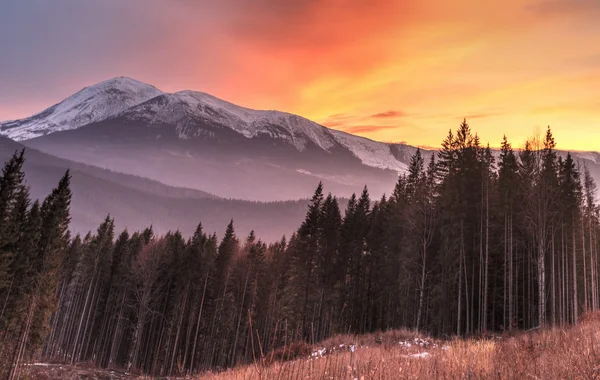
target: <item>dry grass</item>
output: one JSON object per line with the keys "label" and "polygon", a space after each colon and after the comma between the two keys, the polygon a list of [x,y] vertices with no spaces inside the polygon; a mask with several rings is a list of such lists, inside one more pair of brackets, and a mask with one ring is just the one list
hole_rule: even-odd
{"label": "dry grass", "polygon": [[348,379],[353,380],[382,379],[575,379],[600,379],[600,313],[586,315],[578,326],[524,333],[517,336],[483,340],[470,340],[436,341],[423,337],[417,337],[406,331],[389,332],[381,335],[375,334],[358,337],[340,336],[330,339],[314,349],[312,354],[290,361],[267,361],[217,374],[205,373],[197,379],[208,380],[304,379]]}

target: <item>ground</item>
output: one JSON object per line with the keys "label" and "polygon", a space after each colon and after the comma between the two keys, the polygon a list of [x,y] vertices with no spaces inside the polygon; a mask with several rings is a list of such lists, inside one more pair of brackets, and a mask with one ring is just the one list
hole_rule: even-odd
{"label": "ground", "polygon": [[[600,379],[600,313],[585,315],[577,326],[567,326],[515,334],[474,339],[436,340],[407,331],[396,331],[358,336],[338,336],[314,346],[298,344],[267,354],[255,363],[219,373],[204,373],[194,378],[199,380],[306,379],[343,379],[356,380],[381,379]],[[31,379],[118,379],[125,380],[136,378],[123,372],[94,370],[81,366],[76,367],[35,363],[28,367]],[[281,360],[292,356],[294,360]]]}

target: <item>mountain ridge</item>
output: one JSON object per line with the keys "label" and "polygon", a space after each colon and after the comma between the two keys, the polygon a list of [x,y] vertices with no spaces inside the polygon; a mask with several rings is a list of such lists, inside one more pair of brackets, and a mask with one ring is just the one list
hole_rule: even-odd
{"label": "mountain ridge", "polygon": [[[176,124],[179,137],[183,139],[194,138],[197,132],[185,127],[189,118],[215,121],[248,138],[258,138],[265,135],[285,141],[301,152],[305,150],[308,143],[313,143],[325,151],[340,145],[348,149],[367,166],[399,172],[406,171],[406,164],[394,158],[394,151],[405,145],[381,142],[331,129],[298,115],[274,110],[255,110],[237,105],[204,92],[185,90],[172,93],[163,92],[155,87],[127,77],[116,77],[84,88],[73,95],[37,114],[23,119],[0,122],[0,134],[17,141],[23,141],[41,137],[54,133],[77,129],[83,126],[121,116],[133,118],[144,116],[146,121]],[[95,107],[89,103],[94,100],[101,104]],[[104,94],[105,107],[102,106],[103,99],[97,99]]]}
{"label": "mountain ridge", "polygon": [[23,119],[0,122],[0,134],[17,141],[21,141],[61,131],[77,128],[87,124],[107,118],[127,109],[132,106],[157,96],[161,91],[152,86],[127,77],[117,77],[87,86],[56,104],[38,113]]}
{"label": "mountain ridge", "polygon": [[[29,118],[0,123],[0,134],[18,140],[28,146],[49,154],[66,159],[155,180],[174,187],[203,190],[227,198],[264,201],[301,199],[311,193],[316,182],[322,181],[332,193],[346,197],[368,185],[374,198],[390,192],[397,180],[398,175],[406,172],[411,158],[417,148],[406,144],[384,143],[329,128],[294,114],[272,110],[255,110],[243,107],[202,92],[187,90],[169,93],[127,77],[117,77],[85,88],[59,103]],[[573,157],[587,165],[596,181],[600,183],[600,155],[596,152],[573,152]],[[434,152],[423,150],[426,159]]]}

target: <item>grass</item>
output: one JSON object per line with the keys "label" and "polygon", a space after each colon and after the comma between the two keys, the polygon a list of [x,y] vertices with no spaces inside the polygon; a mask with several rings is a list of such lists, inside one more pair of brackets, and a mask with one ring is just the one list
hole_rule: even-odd
{"label": "grass", "polygon": [[[309,349],[296,347],[298,355],[285,353],[271,354],[251,365],[237,368],[221,373],[206,373],[199,376],[197,380],[312,379],[345,379],[356,380],[379,379],[583,379],[600,379],[600,312],[584,316],[578,325],[523,333],[513,337],[506,336],[489,339],[475,339],[438,341],[406,331],[395,331],[356,337],[350,336],[338,336]],[[283,361],[279,359],[294,357],[293,360]]]}

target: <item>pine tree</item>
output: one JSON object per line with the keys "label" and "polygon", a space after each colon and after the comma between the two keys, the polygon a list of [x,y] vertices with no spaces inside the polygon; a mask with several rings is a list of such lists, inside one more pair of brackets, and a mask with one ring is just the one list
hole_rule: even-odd
{"label": "pine tree", "polygon": [[31,264],[34,275],[34,284],[31,292],[27,297],[27,307],[26,316],[23,322],[18,343],[13,353],[12,364],[8,379],[12,380],[18,377],[22,360],[32,355],[43,343],[48,331],[48,320],[57,303],[57,296],[58,276],[63,259],[63,255],[69,239],[68,230],[70,205],[71,197],[69,172],[67,171],[57,186],[43,203],[40,210],[41,221],[40,236],[38,243],[36,255],[32,258]]}
{"label": "pine tree", "polygon": [[[20,206],[19,197],[22,202],[28,199],[24,182],[23,163],[24,165],[24,150],[19,153],[15,153],[5,164],[0,177],[0,299],[6,300],[11,289],[11,284],[14,278],[11,272],[10,267],[15,257],[14,246],[16,243],[19,225],[15,225],[15,218],[11,215],[22,211],[22,204]],[[0,324],[5,323],[0,318]],[[20,192],[21,196],[17,196]]]}
{"label": "pine tree", "polygon": [[514,308],[515,304],[514,297],[514,266],[515,262],[514,253],[515,246],[514,241],[514,231],[515,209],[518,204],[518,165],[517,158],[511,145],[505,135],[502,142],[499,164],[499,177],[498,182],[499,200],[503,215],[503,240],[502,240],[503,252],[503,325],[505,329],[511,330],[515,322]]}
{"label": "pine tree", "polygon": [[316,301],[317,286],[316,270],[319,247],[321,208],[323,201],[323,186],[320,182],[312,198],[305,218],[297,233],[297,241],[294,260],[294,266],[298,272],[298,276],[294,285],[301,295],[301,303],[299,312],[301,316],[299,330],[302,338],[307,340],[312,339],[313,335],[314,321],[309,319],[313,314]]}

